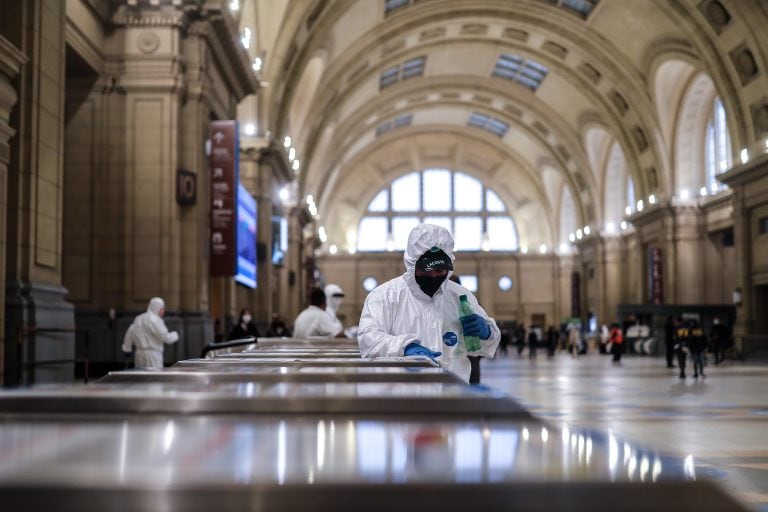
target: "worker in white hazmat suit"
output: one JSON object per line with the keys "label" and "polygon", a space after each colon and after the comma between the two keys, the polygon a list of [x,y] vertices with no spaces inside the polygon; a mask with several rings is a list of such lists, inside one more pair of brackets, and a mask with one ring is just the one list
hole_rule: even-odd
{"label": "worker in white hazmat suit", "polygon": [[[471,355],[493,357],[500,340],[500,332],[496,324],[480,306],[472,293],[460,285],[447,279],[453,270],[453,238],[445,228],[421,223],[411,231],[404,255],[405,274],[383,284],[372,291],[365,300],[358,333],[358,340],[362,356],[368,358],[392,356],[424,355],[438,361],[442,366],[467,381],[471,372],[463,335],[477,335],[481,340],[481,349]],[[465,294],[474,311],[473,315],[459,317],[459,298]]]}
{"label": "worker in white hazmat suit", "polygon": [[326,298],[326,307],[325,312],[329,317],[338,331],[342,331],[344,328],[340,320],[338,319],[337,312],[345,295],[342,289],[339,285],[330,283],[325,286],[324,291]]}
{"label": "worker in white hazmat suit", "polygon": [[160,298],[155,297],[150,300],[147,311],[137,316],[127,330],[122,347],[123,352],[128,353],[135,350],[134,364],[135,368],[163,368],[163,355],[164,345],[177,342],[179,338],[177,331],[169,332],[162,318],[165,313],[164,301]]}

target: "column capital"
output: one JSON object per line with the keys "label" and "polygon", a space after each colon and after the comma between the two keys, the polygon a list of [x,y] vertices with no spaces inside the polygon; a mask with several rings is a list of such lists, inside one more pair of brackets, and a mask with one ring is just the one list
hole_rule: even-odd
{"label": "column capital", "polygon": [[273,176],[279,183],[283,184],[291,182],[294,178],[294,174],[292,170],[285,151],[273,141],[270,144],[259,149],[259,163],[262,165],[268,165],[272,170]]}
{"label": "column capital", "polygon": [[20,70],[21,66],[29,60],[26,55],[7,40],[4,37],[0,36],[0,76],[4,76],[8,80],[13,79]]}

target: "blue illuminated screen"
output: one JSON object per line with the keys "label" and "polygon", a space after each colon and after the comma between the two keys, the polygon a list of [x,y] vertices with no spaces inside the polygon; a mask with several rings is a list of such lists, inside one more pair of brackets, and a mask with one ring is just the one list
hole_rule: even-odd
{"label": "blue illuminated screen", "polygon": [[256,241],[257,221],[257,205],[255,200],[242,184],[238,184],[237,205],[237,272],[235,276],[235,281],[250,288],[257,288],[257,269],[256,265],[257,259]]}

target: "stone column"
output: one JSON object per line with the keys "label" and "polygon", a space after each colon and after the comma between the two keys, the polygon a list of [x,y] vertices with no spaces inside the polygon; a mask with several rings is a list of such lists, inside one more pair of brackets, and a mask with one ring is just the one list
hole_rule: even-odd
{"label": "stone column", "polygon": [[158,296],[165,300],[168,328],[180,330],[181,341],[165,350],[166,362],[185,357],[187,337],[179,313],[181,309],[181,238],[182,212],[176,201],[176,172],[179,165],[180,135],[180,108],[184,84],[180,54],[181,29],[184,14],[171,6],[155,10],[121,6],[111,19],[115,29],[110,39],[108,60],[113,63],[115,94],[120,96],[125,109],[121,127],[123,159],[119,186],[123,195],[121,217],[118,221],[123,230],[121,277],[123,294],[118,308],[126,314],[125,322],[145,309],[150,298]]}
{"label": "stone column", "polygon": [[[259,241],[263,246],[266,253],[264,258],[259,263],[259,287],[256,294],[256,317],[263,321],[269,322],[274,312],[284,314],[280,307],[279,296],[286,294],[287,278],[285,269],[291,265],[285,260],[282,267],[274,267],[271,260],[273,248],[272,234],[273,230],[272,220],[273,214],[283,212],[283,205],[274,201],[278,190],[289,183],[293,177],[285,151],[274,144],[259,149],[258,162]],[[282,215],[288,216],[287,210]]]}
{"label": "stone column", "polygon": [[698,206],[689,206],[685,207],[677,207],[674,212],[675,220],[675,259],[666,259],[673,262],[675,282],[674,284],[676,303],[681,304],[697,304],[703,302],[702,295],[705,288],[704,284],[707,277],[704,273],[702,213]]}
{"label": "stone column", "polygon": [[257,265],[258,279],[258,285],[255,291],[252,307],[255,318],[264,323],[269,323],[273,312],[272,293],[274,285],[272,271],[272,238],[273,192],[275,184],[269,151],[262,150],[258,154],[251,152],[257,170],[256,180],[256,196],[258,207],[257,229],[258,259]]}
{"label": "stone column", "polygon": [[622,283],[621,268],[622,264],[621,249],[621,242],[619,236],[604,236],[601,240],[602,249],[601,252],[601,271],[602,289],[601,293],[602,297],[597,314],[600,324],[610,325],[610,322],[617,321],[617,307],[621,300],[621,291]]}
{"label": "stone column", "polygon": [[[19,99],[18,106],[10,122],[19,131],[11,143],[11,156],[8,175],[6,298],[5,339],[14,339],[20,330],[38,329],[26,336],[22,350],[17,352],[15,344],[6,343],[5,382],[13,383],[20,378],[18,361],[36,362],[74,359],[74,313],[72,305],[65,299],[67,291],[62,285],[62,195],[65,45],[64,41],[65,3],[54,0],[31,0],[23,2],[7,2],[3,4],[2,34],[29,58],[15,83]],[[74,367],[73,362],[34,366],[35,382],[72,380]]]}
{"label": "stone column", "polygon": [[743,339],[752,332],[752,281],[751,277],[752,263],[752,235],[750,211],[745,203],[745,197],[744,190],[740,187],[733,187],[733,217],[735,252],[735,270],[737,289],[740,293],[742,299],[735,304],[736,308],[736,319],[733,332],[734,339],[739,350],[743,350]]}
{"label": "stone column", "polygon": [[[7,191],[7,174],[10,157],[10,149],[9,140],[14,136],[15,132],[9,125],[10,115],[17,98],[16,93],[11,82],[18,73],[21,67],[27,60],[25,56],[5,39],[0,35],[0,386],[4,383],[5,366],[4,362],[5,344],[5,282],[6,270],[5,263],[6,245]],[[16,341],[10,337],[7,342],[12,344]]]}

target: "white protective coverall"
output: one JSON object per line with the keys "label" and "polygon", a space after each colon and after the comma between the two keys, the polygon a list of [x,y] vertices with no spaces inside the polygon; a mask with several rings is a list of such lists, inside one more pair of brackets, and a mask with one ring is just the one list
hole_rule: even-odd
{"label": "white protective coverall", "polygon": [[364,358],[403,356],[405,347],[411,343],[417,342],[433,351],[442,352],[437,360],[442,366],[468,382],[471,369],[459,319],[459,295],[466,295],[475,313],[483,317],[488,323],[491,333],[489,340],[481,340],[482,349],[471,354],[493,358],[500,340],[500,331],[494,320],[490,318],[472,293],[457,283],[446,279],[432,298],[423,292],[415,280],[414,270],[416,262],[422,254],[436,246],[453,260],[454,239],[445,228],[421,223],[411,231],[404,255],[406,273],[379,286],[368,295],[365,301],[359,325],[358,338],[361,353]]}
{"label": "white protective coverall", "polygon": [[177,342],[179,338],[177,331],[169,332],[160,314],[164,307],[164,301],[160,298],[155,297],[150,300],[147,311],[137,316],[127,330],[122,347],[123,352],[132,352],[135,346],[134,368],[162,368],[164,344],[171,344]]}
{"label": "white protective coverall", "polygon": [[344,329],[343,325],[336,314],[341,303],[344,293],[339,285],[330,283],[325,286],[324,291],[326,298],[326,307],[325,312],[332,321],[335,328],[335,332],[340,332]]}

